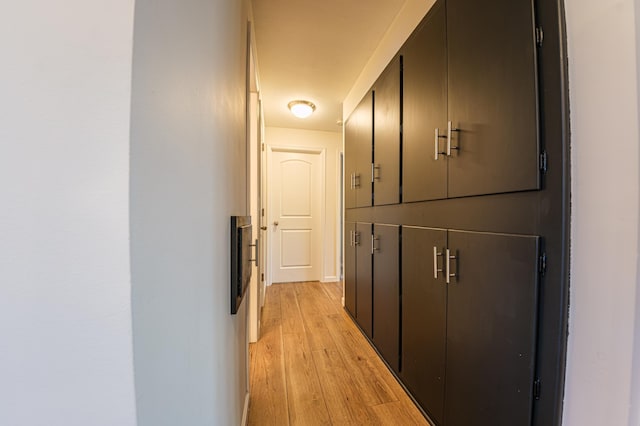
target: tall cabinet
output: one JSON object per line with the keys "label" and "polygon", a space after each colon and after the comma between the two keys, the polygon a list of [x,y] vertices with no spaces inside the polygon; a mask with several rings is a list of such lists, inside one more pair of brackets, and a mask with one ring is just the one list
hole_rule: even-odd
{"label": "tall cabinet", "polygon": [[548,426],[560,423],[567,311],[566,241],[568,170],[564,162],[568,149],[563,129],[565,93],[560,90],[564,67],[557,0],[493,0],[485,3],[472,0],[438,0],[378,78],[345,124],[345,307],[426,416],[437,426],[466,426],[472,424]]}

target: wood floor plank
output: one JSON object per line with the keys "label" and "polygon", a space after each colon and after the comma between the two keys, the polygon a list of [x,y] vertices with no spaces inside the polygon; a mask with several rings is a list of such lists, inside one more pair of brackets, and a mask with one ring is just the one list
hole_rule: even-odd
{"label": "wood floor plank", "polygon": [[280,297],[282,321],[282,328],[283,334],[293,333],[297,334],[301,334],[305,333],[302,317],[298,303],[295,288],[291,285],[284,285],[280,284],[281,287],[280,292]]}
{"label": "wood floor plank", "polygon": [[304,334],[288,333],[283,335],[285,366],[290,425],[297,426],[331,425],[331,422],[318,377],[315,365]]}
{"label": "wood floor plank", "polygon": [[355,358],[369,358],[378,355],[360,331],[350,320],[345,314],[337,314],[324,317],[326,324],[336,343],[342,347],[345,353],[350,355]]}
{"label": "wood floor plank", "polygon": [[391,375],[388,371],[381,370],[370,360],[378,356],[358,329],[351,328],[342,315],[332,315],[325,318],[331,333],[346,366],[353,376],[353,382],[363,401],[368,405],[375,405],[398,400],[398,396],[393,391],[388,383],[391,378],[384,375]]}
{"label": "wood floor plank", "polygon": [[279,318],[274,318],[267,321],[266,325],[267,333],[263,333],[259,342],[253,345],[251,364],[253,370],[250,375],[250,407],[248,421],[248,425],[260,425],[277,426],[289,424],[289,415],[288,411],[282,336]]}
{"label": "wood floor plank", "polygon": [[325,289],[325,287],[332,284],[328,283],[312,282],[306,287],[307,291],[312,297],[315,304],[320,313],[327,315],[338,313],[342,308],[341,304],[330,298],[329,295]]}
{"label": "wood floor plank", "polygon": [[309,315],[303,312],[303,320],[307,338],[311,351],[326,349],[336,349],[336,344],[325,322],[325,316],[321,315]]}
{"label": "wood floor plank", "polygon": [[264,322],[269,320],[272,318],[281,318],[281,304],[280,291],[282,286],[278,284],[267,286],[265,294],[265,301],[264,305],[262,309],[262,316],[261,321]]}
{"label": "wood floor plank", "polygon": [[322,287],[332,301],[340,306],[341,306],[342,302],[343,290],[342,282],[337,282],[333,283],[327,283]]}
{"label": "wood floor plank", "polygon": [[324,396],[331,420],[334,425],[368,425],[373,423],[373,417],[370,413],[355,386],[353,382],[350,372],[346,367],[341,356],[337,350],[326,349],[312,352],[313,357],[318,373]]}
{"label": "wood floor plank", "polygon": [[294,289],[300,311],[303,315],[320,315],[324,313],[324,309],[320,306],[325,302],[330,303],[326,296],[319,300],[310,283],[304,283],[297,283]]}

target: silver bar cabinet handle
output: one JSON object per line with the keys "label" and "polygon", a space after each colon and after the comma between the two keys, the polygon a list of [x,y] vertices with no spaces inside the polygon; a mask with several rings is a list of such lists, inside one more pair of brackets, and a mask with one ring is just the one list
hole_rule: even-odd
{"label": "silver bar cabinet handle", "polygon": [[378,182],[380,179],[380,175],[381,165],[379,164],[372,164],[372,182],[377,180]]}
{"label": "silver bar cabinet handle", "polygon": [[447,135],[440,135],[439,130],[439,128],[435,128],[434,145],[434,159],[437,161],[439,159],[439,155],[442,154],[446,154],[446,152],[442,151],[440,151],[439,146],[439,140],[442,138],[447,138]]}
{"label": "silver bar cabinet handle", "polygon": [[457,273],[451,273],[451,266],[450,264],[452,259],[457,259],[457,257],[456,256],[452,256],[451,253],[450,249],[446,249],[446,283],[448,284],[452,281],[449,279],[453,277],[457,277]]}
{"label": "silver bar cabinet handle", "polygon": [[443,272],[441,271],[443,270],[438,268],[438,256],[442,256],[442,252],[438,252],[438,249],[435,245],[433,248],[433,253],[434,273],[434,278],[437,279],[438,277],[438,272]]}
{"label": "silver bar cabinet handle", "polygon": [[461,130],[452,126],[452,121],[448,121],[447,136],[447,156],[451,156],[451,150],[457,150],[460,148],[458,147],[453,147],[452,144],[452,132],[458,132]]}

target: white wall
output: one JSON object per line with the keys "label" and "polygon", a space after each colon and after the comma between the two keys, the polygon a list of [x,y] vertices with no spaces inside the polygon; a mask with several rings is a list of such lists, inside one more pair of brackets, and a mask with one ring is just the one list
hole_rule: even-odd
{"label": "white wall", "polygon": [[0,50],[2,54],[0,78],[0,424],[14,426],[135,425],[135,409],[131,333],[128,216],[130,82],[134,2],[129,0],[103,2],[70,0],[24,0],[4,3],[0,19]]}
{"label": "white wall", "polygon": [[240,425],[246,392],[246,298],[237,315],[230,315],[230,215],[246,215],[245,68],[247,2],[234,0],[137,0],[135,18],[131,148],[131,233],[135,371],[139,426],[186,425]]}
{"label": "white wall", "polygon": [[325,148],[326,152],[325,188],[326,192],[325,203],[325,220],[323,240],[323,256],[322,281],[337,281],[339,277],[339,228],[340,164],[340,153],[342,149],[342,135],[341,130],[334,132],[295,129],[272,127],[266,127],[264,140],[267,147],[272,146],[310,147]]}
{"label": "white wall", "polygon": [[[564,424],[568,426],[610,425],[638,425],[638,391],[632,392],[632,386],[638,387],[638,353],[633,357],[634,340],[638,337],[638,213],[639,190],[638,91],[636,3],[632,0],[566,0],[572,145],[571,305],[564,416]],[[636,412],[630,417],[631,405]]]}

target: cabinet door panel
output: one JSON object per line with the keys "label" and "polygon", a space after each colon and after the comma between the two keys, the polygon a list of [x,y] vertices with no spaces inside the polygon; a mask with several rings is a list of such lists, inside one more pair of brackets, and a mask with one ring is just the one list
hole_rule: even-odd
{"label": "cabinet door panel", "polygon": [[[402,161],[403,173],[402,185],[403,189],[402,199],[407,202],[447,198],[447,156],[439,154],[435,160],[435,150],[436,146],[435,129],[439,129],[439,134],[446,135],[447,117],[447,63],[446,40],[446,16],[443,2],[437,2],[430,11],[422,25],[403,48],[403,124],[403,157]],[[438,151],[443,152],[447,141],[443,138],[438,138]]]}
{"label": "cabinet door panel", "polygon": [[434,278],[434,260],[432,256],[434,246],[441,255],[436,257],[436,268],[443,269],[443,254],[447,240],[447,231],[443,230],[403,226],[402,231],[402,368],[401,375],[405,384],[422,407],[437,424],[442,424],[443,418],[444,403],[447,289],[443,272],[438,270],[438,278]]}
{"label": "cabinet door panel", "polygon": [[371,206],[372,189],[371,174],[373,131],[373,93],[369,92],[351,114],[345,125],[345,207],[347,208]]}
{"label": "cabinet door panel", "polygon": [[457,275],[448,286],[447,337],[447,369],[445,403],[445,423],[449,426],[467,426],[483,419],[496,426],[530,425],[531,420],[533,380],[534,376],[538,286],[537,266],[538,252],[538,237],[453,231],[448,232],[448,245],[457,259],[452,260],[452,272]]}
{"label": "cabinet door panel", "polygon": [[344,257],[345,261],[344,268],[344,283],[345,307],[354,319],[356,316],[356,300],[357,296],[356,289],[356,259],[357,239],[355,238],[356,228],[356,224],[352,222],[345,222],[344,251]]}
{"label": "cabinet door panel", "polygon": [[399,226],[393,225],[381,225],[375,224],[374,229],[373,284],[373,341],[380,353],[394,371],[399,372],[400,317],[399,232]]}
{"label": "cabinet door panel", "polygon": [[344,198],[345,208],[348,209],[356,207],[356,194],[355,179],[357,151],[357,145],[358,129],[356,116],[354,112],[345,123],[345,141],[344,186]]}
{"label": "cabinet door panel", "polygon": [[369,338],[373,338],[373,329],[372,318],[373,310],[372,265],[371,243],[372,233],[372,225],[369,223],[357,223],[356,227],[359,237],[360,243],[356,250],[356,320],[362,329]]}
{"label": "cabinet door panel", "polygon": [[373,186],[374,192],[374,205],[380,205],[400,203],[400,82],[401,76],[400,57],[396,57],[379,78],[374,87],[375,96],[374,105],[374,182]]}
{"label": "cabinet door panel", "polygon": [[490,2],[471,0],[447,0],[448,77],[448,97],[449,119],[454,127],[461,130],[452,133],[452,146],[460,149],[453,150],[449,162],[448,193],[450,197],[539,189],[538,146],[537,73],[533,7],[531,1],[498,0]]}

